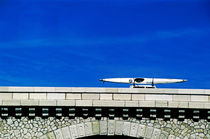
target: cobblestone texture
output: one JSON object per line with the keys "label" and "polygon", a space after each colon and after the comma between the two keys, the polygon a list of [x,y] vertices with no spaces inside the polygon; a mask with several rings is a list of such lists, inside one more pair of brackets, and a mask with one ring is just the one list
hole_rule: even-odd
{"label": "cobblestone texture", "polygon": [[[110,120],[106,118],[102,118],[101,122],[93,118],[84,119],[80,118],[70,119],[67,117],[63,117],[58,119],[51,117],[44,119],[37,117],[34,119],[30,119],[23,117],[20,119],[16,119],[12,117],[7,118],[9,119],[0,119],[0,139],[22,139],[35,138],[33,139],[40,138],[55,138],[57,132],[62,133],[61,131],[64,131],[69,129],[69,133],[65,133],[67,134],[76,137],[89,136],[98,134],[98,135],[102,134],[113,135],[117,135],[119,131],[118,127],[114,127],[118,125],[120,120],[124,126],[122,126],[122,134],[126,136],[139,137],[143,137],[152,136],[149,138],[173,138],[173,137],[182,139],[186,138],[186,139],[190,138],[193,139],[197,138],[206,139],[210,139],[210,123],[205,120],[201,120],[197,122],[190,120],[179,121],[175,119],[171,119],[170,121],[164,121],[161,119],[152,120],[146,119],[139,120],[133,119],[123,120],[119,118],[115,118],[115,120]],[[143,130],[143,133],[138,133],[143,126],[147,130]],[[92,124],[88,126],[93,128],[89,128],[88,129],[86,125],[90,123]],[[76,130],[72,127],[78,127]],[[74,131],[70,129],[70,128],[74,129]],[[150,134],[146,132],[152,132]]]}

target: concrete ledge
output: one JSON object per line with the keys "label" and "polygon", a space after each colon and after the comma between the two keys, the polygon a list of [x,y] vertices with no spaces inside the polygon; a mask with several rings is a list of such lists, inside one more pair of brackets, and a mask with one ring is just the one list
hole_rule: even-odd
{"label": "concrete ledge", "polygon": [[67,87],[55,87],[55,92],[72,92],[71,88]]}
{"label": "concrete ledge", "polygon": [[8,87],[0,87],[0,92],[8,92]]}
{"label": "concrete ledge", "polygon": [[55,92],[55,87],[33,87],[34,90],[32,91],[37,92]]}
{"label": "concrete ledge", "polygon": [[34,87],[8,87],[8,92],[34,92]]}

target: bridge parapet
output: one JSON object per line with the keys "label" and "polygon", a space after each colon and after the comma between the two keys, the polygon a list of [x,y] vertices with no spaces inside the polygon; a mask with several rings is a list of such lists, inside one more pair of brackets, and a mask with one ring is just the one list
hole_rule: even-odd
{"label": "bridge parapet", "polygon": [[177,108],[187,108],[206,109],[210,109],[210,90],[198,89],[150,89],[128,88],[83,88],[61,87],[0,87],[0,105],[3,106],[65,106],[82,106],[111,107],[154,107]]}
{"label": "bridge parapet", "polygon": [[[163,139],[174,138],[210,138],[209,121],[210,123],[210,90],[196,89],[147,89],[125,88],[79,88],[57,87],[0,87],[0,138],[11,138],[15,137],[26,138],[40,138],[44,139],[51,138],[67,138],[69,135],[72,138],[79,138],[83,136],[98,135],[121,135],[134,137],[151,138],[159,138]],[[9,128],[11,131],[7,132]]]}

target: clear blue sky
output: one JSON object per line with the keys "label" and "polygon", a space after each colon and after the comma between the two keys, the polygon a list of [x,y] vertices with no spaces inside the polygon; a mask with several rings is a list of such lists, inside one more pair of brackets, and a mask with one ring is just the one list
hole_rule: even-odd
{"label": "clear blue sky", "polygon": [[0,86],[38,86],[101,87],[127,87],[130,85],[124,85],[108,83],[103,84],[97,80],[101,78],[120,77],[146,77],[175,78],[188,79],[188,82],[181,84],[158,85],[161,87],[192,88],[210,88],[210,2],[206,0],[103,0],[0,0]]}

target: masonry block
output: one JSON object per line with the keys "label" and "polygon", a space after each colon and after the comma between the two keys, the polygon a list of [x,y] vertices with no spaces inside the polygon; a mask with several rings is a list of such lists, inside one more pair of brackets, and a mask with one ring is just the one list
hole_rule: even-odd
{"label": "masonry block", "polygon": [[116,121],[115,125],[116,123],[115,130],[115,135],[122,135],[123,131],[123,123],[124,125],[123,121]]}
{"label": "masonry block", "polygon": [[132,100],[145,100],[145,95],[143,94],[132,94]]}
{"label": "masonry block", "polygon": [[137,135],[138,128],[139,124],[137,123],[131,123],[130,134],[131,137],[136,137]]}
{"label": "masonry block", "polygon": [[158,100],[160,101],[155,101],[155,106],[158,107],[168,107],[168,101],[162,101]]}
{"label": "masonry block", "polygon": [[145,136],[146,126],[144,125],[139,124],[137,135],[138,139],[140,137],[144,138]]}
{"label": "masonry block", "polygon": [[39,101],[37,100],[21,100],[21,105],[24,106],[38,106],[39,105]]}
{"label": "masonry block", "polygon": [[131,94],[113,94],[114,101],[115,100],[131,100]]}
{"label": "masonry block", "polygon": [[78,135],[77,126],[75,125],[70,125],[69,127],[71,135],[71,139],[75,139],[79,137]]}
{"label": "masonry block", "polygon": [[159,139],[161,132],[161,130],[160,129],[156,129],[156,127],[153,131],[152,138],[150,139]]}
{"label": "masonry block", "polygon": [[71,139],[71,135],[68,125],[67,127],[61,128],[61,131],[64,139]]}
{"label": "masonry block", "polygon": [[154,94],[145,94],[145,100],[160,100],[160,101],[164,100],[168,101],[172,101],[172,95],[168,95]]}
{"label": "masonry block", "polygon": [[201,109],[205,108],[205,103],[203,102],[189,102],[189,108],[197,108]]}
{"label": "masonry block", "polygon": [[0,93],[0,100],[11,100],[12,98],[12,93]]}
{"label": "masonry block", "polygon": [[51,133],[47,133],[47,135],[48,139],[56,139],[55,134],[54,136],[54,132],[49,132]]}
{"label": "masonry block", "polygon": [[79,123],[81,124],[77,124],[78,137],[81,138],[85,136],[85,130],[84,123]]}
{"label": "masonry block", "polygon": [[125,107],[138,107],[139,106],[139,102],[137,101],[125,101]]}
{"label": "masonry block", "polygon": [[113,98],[113,94],[100,94],[100,100],[112,100]]}
{"label": "masonry block", "polygon": [[110,106],[115,107],[124,107],[125,106],[125,102],[124,101],[120,101],[106,100],[93,100],[93,106],[97,106],[106,107]]}
{"label": "masonry block", "polygon": [[20,100],[25,99],[29,99],[29,97],[28,93],[13,93],[13,99],[17,99]]}
{"label": "masonry block", "polygon": [[40,99],[38,100],[42,99],[46,99],[47,97],[46,98],[46,93],[29,93],[29,99]]}
{"label": "masonry block", "polygon": [[76,100],[76,106],[92,106],[93,105],[93,101],[91,100]]}
{"label": "masonry block", "polygon": [[65,93],[47,93],[47,99],[52,100],[65,100]]}
{"label": "masonry block", "polygon": [[39,100],[39,106],[56,106],[56,101],[54,100]]}
{"label": "masonry block", "polygon": [[95,100],[99,100],[99,94],[82,94],[82,99],[90,100],[90,99],[94,100],[93,99]]}
{"label": "masonry block", "polygon": [[93,135],[99,135],[100,134],[100,130],[99,127],[100,129],[100,125],[99,121],[93,121],[92,124],[92,131]]}
{"label": "masonry block", "polygon": [[205,109],[210,109],[210,103],[205,103],[204,106]]}
{"label": "masonry block", "polygon": [[147,128],[146,126],[145,137],[145,138],[149,138],[150,139],[152,136],[154,128],[149,126]]}
{"label": "masonry block", "polygon": [[115,120],[108,120],[108,135],[114,135],[115,131]]}
{"label": "masonry block", "polygon": [[89,136],[93,135],[92,130],[92,123],[90,122],[85,122],[84,124],[85,132],[85,136]]}
{"label": "masonry block", "polygon": [[190,99],[190,95],[173,95],[173,101],[183,101],[181,102],[186,101],[190,101],[191,97]]}
{"label": "masonry block", "polygon": [[108,133],[108,127],[107,120],[101,120],[100,123],[100,135],[107,135]]}
{"label": "masonry block", "polygon": [[19,107],[20,103],[20,100],[2,100],[2,105],[7,106],[14,106],[18,105]]}
{"label": "masonry block", "polygon": [[181,101],[175,102],[176,101],[172,102],[168,102],[168,107],[173,108],[189,108],[189,106],[188,102],[179,102]]}
{"label": "masonry block", "polygon": [[139,101],[139,107],[155,107],[155,101]]}
{"label": "masonry block", "polygon": [[57,106],[75,106],[76,105],[76,101],[74,100],[57,100]]}
{"label": "masonry block", "polygon": [[123,127],[123,135],[128,136],[130,135],[130,129],[131,123],[129,122],[124,122]]}
{"label": "masonry block", "polygon": [[201,101],[199,102],[205,101],[203,102],[208,102],[208,96],[203,96],[195,95],[191,95],[191,101]]}
{"label": "masonry block", "polygon": [[67,93],[66,94],[66,99],[72,99],[81,100],[82,99],[81,94]]}

